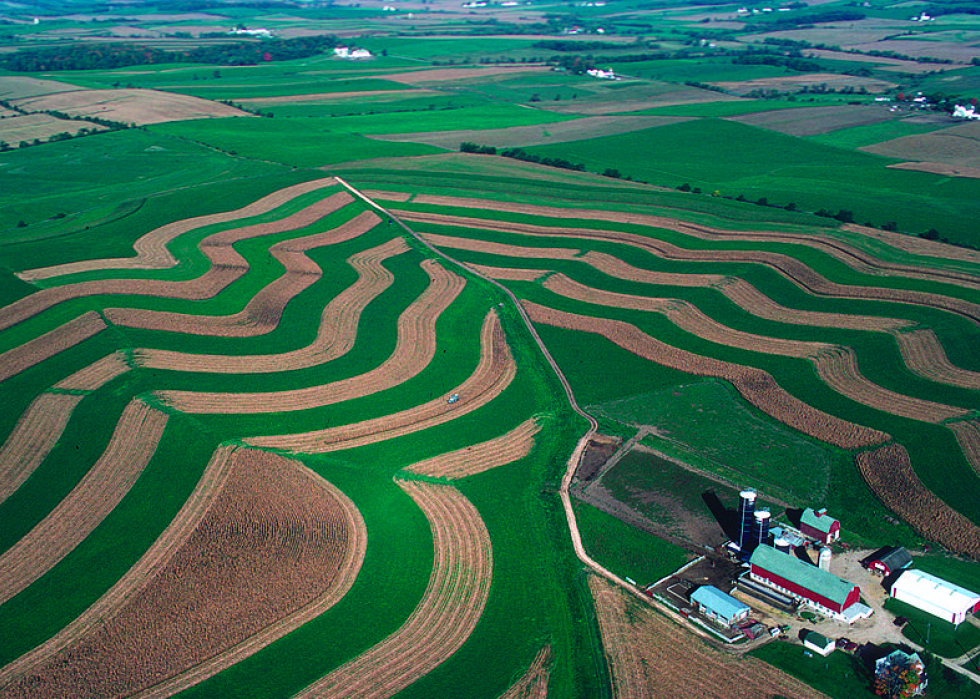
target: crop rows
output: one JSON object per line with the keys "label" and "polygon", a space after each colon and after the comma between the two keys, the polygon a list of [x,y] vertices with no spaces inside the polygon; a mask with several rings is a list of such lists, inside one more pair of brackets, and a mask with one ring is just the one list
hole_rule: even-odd
{"label": "crop rows", "polygon": [[534,446],[534,436],[541,429],[536,419],[530,418],[509,432],[494,439],[433,457],[410,465],[405,470],[414,473],[431,477],[454,479],[464,478],[500,466],[516,461],[526,456]]}
{"label": "crop rows", "polygon": [[527,672],[510,688],[499,699],[546,699],[548,692],[548,682],[550,675],[550,666],[553,655],[551,647],[546,645],[539,651]]}
{"label": "crop rows", "polygon": [[493,568],[490,538],[479,513],[461,493],[451,486],[411,481],[397,481],[426,515],[432,532],[435,559],[428,587],[418,605],[400,629],[377,645],[300,692],[295,699],[331,698],[386,699],[404,689],[448,658],[466,641],[478,622],[488,599]]}

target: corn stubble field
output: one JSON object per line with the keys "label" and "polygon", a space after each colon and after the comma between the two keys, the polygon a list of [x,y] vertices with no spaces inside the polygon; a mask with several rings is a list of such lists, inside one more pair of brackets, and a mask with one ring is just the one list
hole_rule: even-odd
{"label": "corn stubble field", "polygon": [[[789,84],[767,67],[681,60],[633,61],[635,81],[611,87],[535,64],[533,38],[442,36],[424,51],[420,36],[386,35],[392,21],[378,6],[325,20],[314,10],[303,19],[241,10],[291,36],[373,25],[380,58],[347,64],[327,55],[248,66],[175,65],[86,71],[84,85],[72,85],[74,71],[0,72],[4,122],[54,104],[54,120],[91,117],[96,104],[144,127],[21,146],[0,158],[0,283],[0,697],[437,697],[474,697],[819,696],[814,689],[757,659],[728,654],[589,569],[577,558],[557,493],[587,423],[570,407],[563,381],[581,404],[645,396],[712,381],[749,416],[828,455],[822,468],[845,530],[871,522],[868,538],[887,536],[898,516],[906,542],[929,543],[965,560],[980,560],[980,359],[980,257],[972,250],[877,227],[518,160],[444,150],[466,139],[616,159],[660,128],[716,133],[768,127],[804,155],[828,153],[799,135],[834,139],[838,129],[906,129],[869,102],[847,113],[842,101],[814,106],[817,121],[739,95],[762,84]],[[963,181],[949,184],[941,216],[961,235]],[[439,2],[421,26],[466,27],[471,17]],[[746,76],[737,89],[704,87],[710,66]],[[840,151],[840,164],[885,168],[890,159]],[[704,24],[687,9],[657,19],[677,28]],[[837,75],[846,84],[890,90],[881,70],[873,80]],[[631,39],[609,33],[602,51],[636,51]],[[682,73],[687,84],[642,77],[654,69]],[[888,171],[903,187],[934,175]],[[55,215],[29,222],[30,201]],[[772,478],[742,462],[729,473]],[[708,185],[712,163],[700,164],[693,180]],[[468,66],[430,65],[466,55]],[[888,66],[919,65],[910,59],[882,58]],[[164,13],[147,23],[191,21]]]}

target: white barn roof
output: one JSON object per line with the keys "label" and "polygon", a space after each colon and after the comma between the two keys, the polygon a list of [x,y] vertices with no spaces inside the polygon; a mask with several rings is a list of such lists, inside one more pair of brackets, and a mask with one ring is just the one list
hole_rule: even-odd
{"label": "white barn roof", "polygon": [[904,597],[914,597],[953,614],[961,613],[972,610],[980,600],[980,595],[923,571],[912,569],[903,572],[893,584],[893,596]]}

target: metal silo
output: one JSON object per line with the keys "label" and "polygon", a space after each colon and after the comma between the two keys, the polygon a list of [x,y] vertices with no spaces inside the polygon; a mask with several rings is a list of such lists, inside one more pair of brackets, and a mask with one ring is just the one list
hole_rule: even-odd
{"label": "metal silo", "polygon": [[744,551],[751,548],[751,541],[753,517],[755,508],[756,492],[748,489],[740,492],[739,513],[739,535],[738,542],[739,548]]}
{"label": "metal silo", "polygon": [[769,535],[770,517],[770,512],[766,510],[758,510],[754,512],[754,520],[750,546],[754,550],[758,545],[762,545],[767,543]]}

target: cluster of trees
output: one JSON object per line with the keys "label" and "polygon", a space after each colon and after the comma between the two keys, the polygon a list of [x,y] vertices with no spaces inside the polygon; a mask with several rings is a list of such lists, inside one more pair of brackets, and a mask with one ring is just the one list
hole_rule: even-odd
{"label": "cluster of trees", "polygon": [[806,41],[772,37],[768,37],[763,40],[765,45],[788,47],[799,49],[816,49],[860,55],[864,55],[916,62],[920,63],[951,64],[953,60],[926,56],[914,56],[888,50],[875,50],[843,49],[838,45],[832,45],[824,43],[813,43]]}
{"label": "cluster of trees", "polygon": [[256,41],[243,41],[205,46],[186,51],[169,51],[127,44],[97,45],[73,44],[69,46],[20,51],[2,56],[0,66],[10,71],[33,72],[59,70],[103,70],[129,66],[179,62],[230,65],[252,65],[265,61],[298,59],[320,54],[331,50],[339,44],[334,36],[316,36],[291,39],[267,39]]}
{"label": "cluster of trees", "polygon": [[847,22],[858,21],[866,18],[865,14],[858,11],[843,9],[837,9],[818,12],[786,16],[782,14],[771,20],[767,19],[755,21],[751,24],[759,25],[757,31],[774,31],[798,28],[804,26],[830,22]]}
{"label": "cluster of trees", "polygon": [[579,171],[585,171],[584,164],[571,162],[563,158],[542,157],[536,154],[528,153],[521,148],[512,148],[500,150],[492,146],[478,144],[471,142],[461,142],[460,147],[461,152],[495,155],[557,168]]}
{"label": "cluster of trees", "polygon": [[764,50],[750,50],[735,56],[732,60],[733,64],[750,65],[765,65],[785,68],[799,72],[819,72],[823,70],[823,66],[815,61],[804,58],[797,49],[788,55],[776,53]]}

